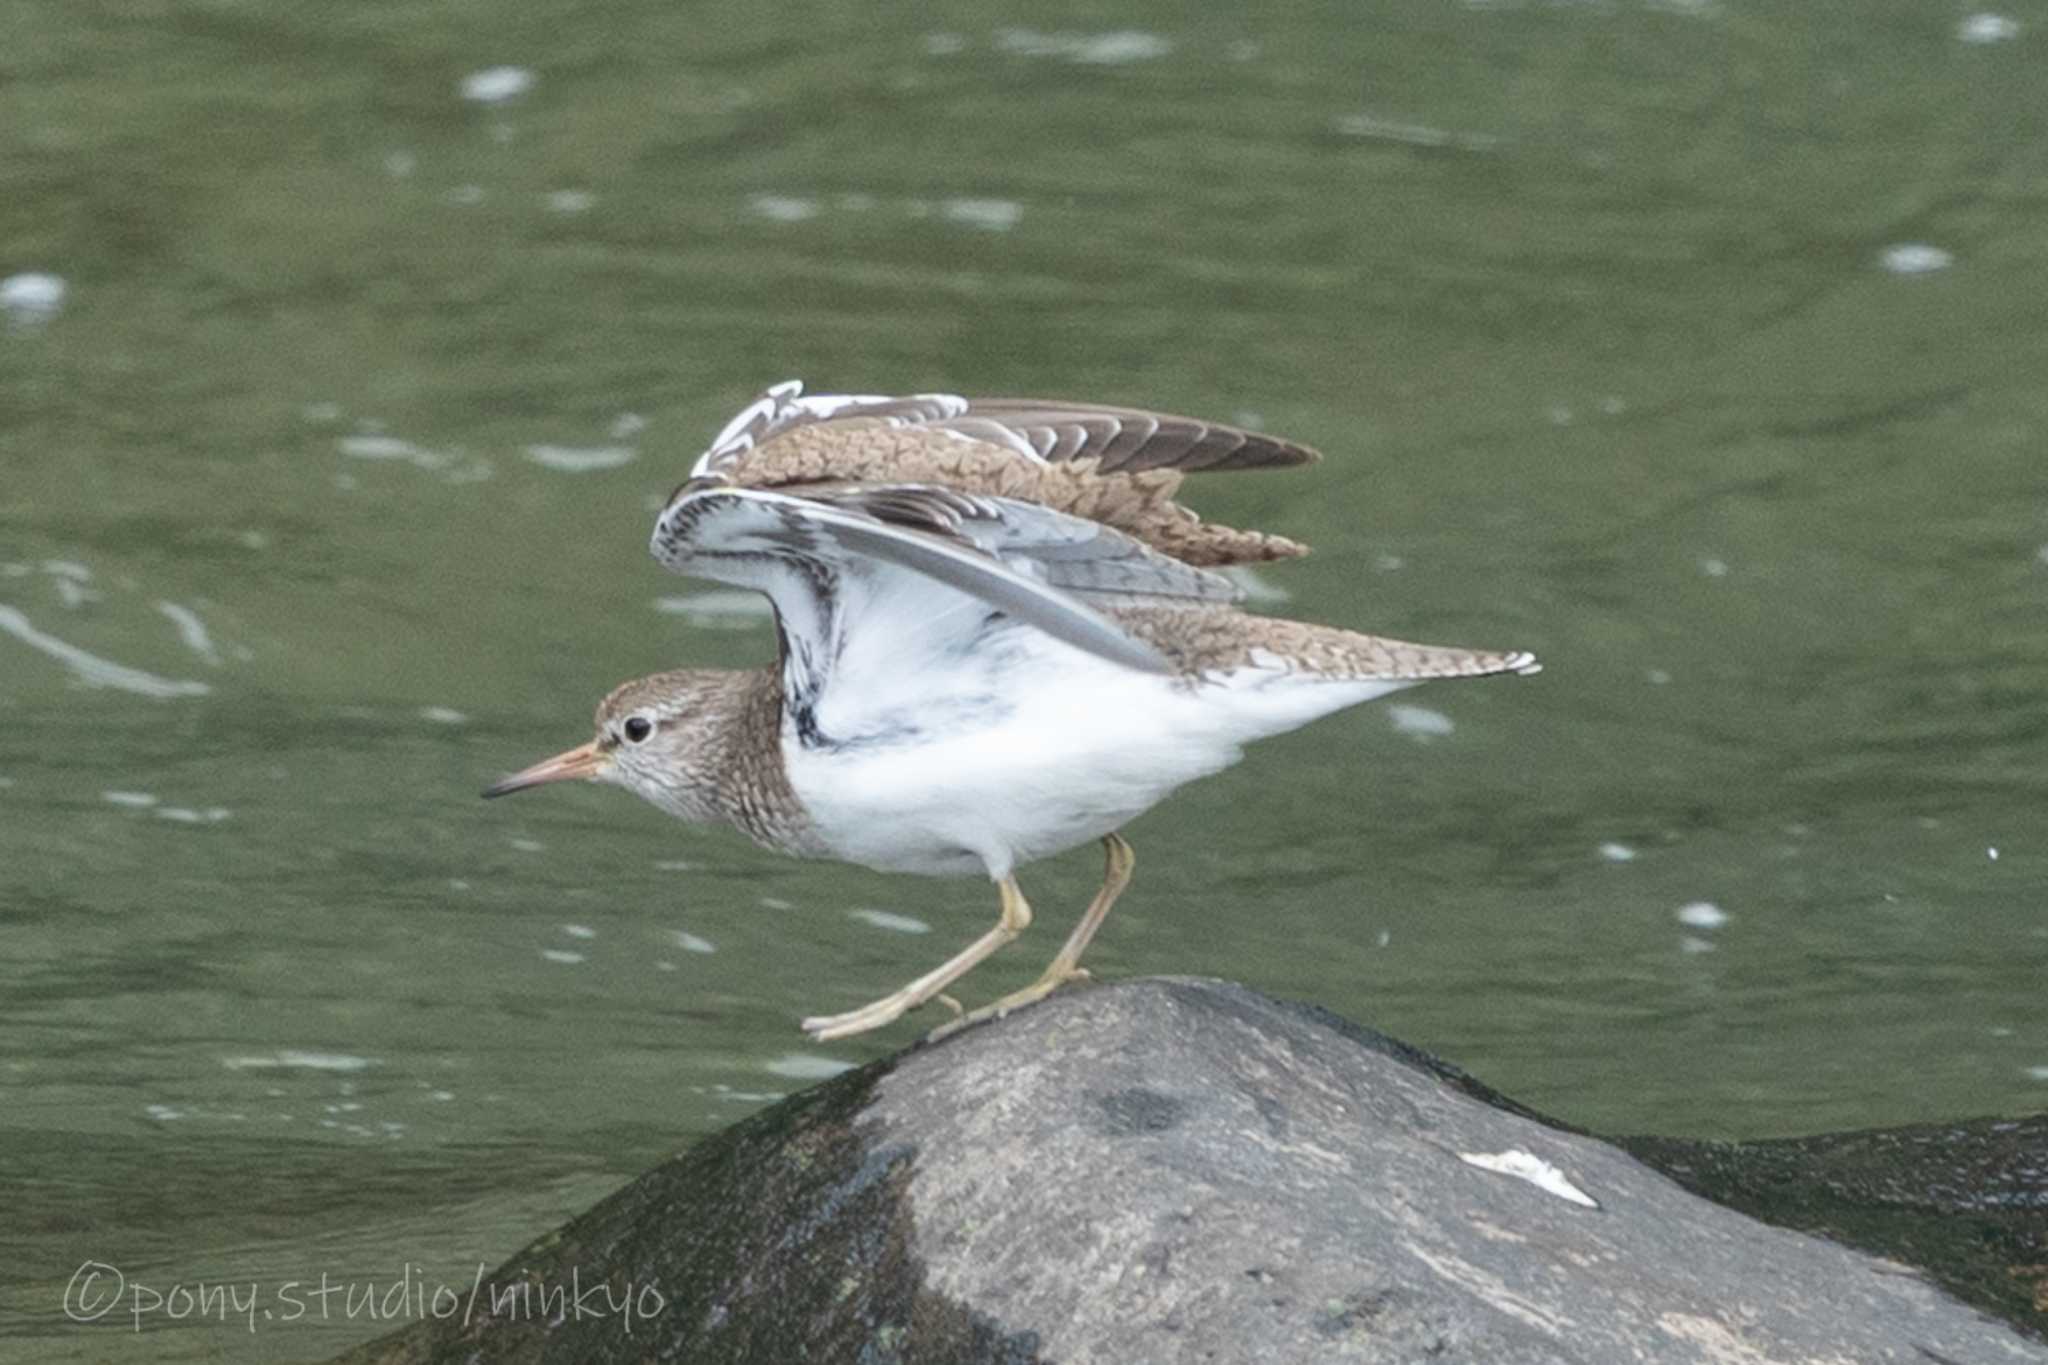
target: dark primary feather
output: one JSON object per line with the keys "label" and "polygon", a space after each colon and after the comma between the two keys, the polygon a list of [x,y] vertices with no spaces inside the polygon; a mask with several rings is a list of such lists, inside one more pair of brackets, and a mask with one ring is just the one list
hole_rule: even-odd
{"label": "dark primary feather", "polygon": [[950,394],[804,396],[800,380],[772,385],[723,429],[692,470],[697,475],[725,472],[750,451],[788,431],[823,422],[857,419],[945,430],[1053,463],[1093,457],[1104,473],[1169,468],[1191,473],[1297,466],[1319,460],[1319,453],[1305,445],[1219,423],[1128,407],[1025,398],[967,398]]}

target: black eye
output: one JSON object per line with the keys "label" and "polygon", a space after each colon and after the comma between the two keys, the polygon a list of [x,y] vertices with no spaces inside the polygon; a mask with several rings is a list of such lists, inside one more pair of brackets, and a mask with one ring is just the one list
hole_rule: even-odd
{"label": "black eye", "polygon": [[652,734],[653,724],[647,717],[636,715],[626,719],[622,727],[623,736],[630,742],[636,744],[644,742]]}

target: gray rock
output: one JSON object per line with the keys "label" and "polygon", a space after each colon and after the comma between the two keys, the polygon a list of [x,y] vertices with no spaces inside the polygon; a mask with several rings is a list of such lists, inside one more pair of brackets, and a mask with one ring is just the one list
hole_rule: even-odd
{"label": "gray rock", "polygon": [[1651,1362],[1753,1365],[2048,1361],[2048,1348],[1944,1294],[1907,1266],[1759,1221],[1691,1194],[1613,1145],[1545,1123],[1423,1055],[1329,1017],[1219,982],[1151,980],[1067,992],[1004,1021],[836,1079],[727,1130],[652,1172],[507,1264],[493,1280],[539,1287],[606,1284],[587,1312],[507,1308],[419,1326],[350,1354],[350,1361],[1011,1362]]}

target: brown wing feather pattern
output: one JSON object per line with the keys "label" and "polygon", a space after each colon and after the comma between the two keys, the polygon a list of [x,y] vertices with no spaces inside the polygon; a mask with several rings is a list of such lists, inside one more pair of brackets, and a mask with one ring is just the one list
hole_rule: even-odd
{"label": "brown wing feather pattern", "polygon": [[1032,501],[1118,529],[1187,564],[1204,567],[1290,558],[1306,553],[1306,547],[1283,537],[1205,522],[1174,499],[1184,475],[1171,467],[1107,472],[1094,456],[1046,464],[999,445],[928,426],[891,426],[881,418],[855,417],[789,428],[726,466],[724,476],[742,486],[777,488],[823,483],[929,483],[962,491]]}

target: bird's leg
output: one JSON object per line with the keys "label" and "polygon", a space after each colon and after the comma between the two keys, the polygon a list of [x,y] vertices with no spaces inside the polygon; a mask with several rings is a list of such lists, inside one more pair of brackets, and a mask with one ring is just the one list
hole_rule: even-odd
{"label": "bird's leg", "polygon": [[938,1027],[927,1038],[934,1042],[983,1019],[1002,1017],[1017,1009],[1041,999],[1069,980],[1086,979],[1089,974],[1077,964],[1111,908],[1130,881],[1135,862],[1134,850],[1118,833],[1103,837],[1106,859],[1104,882],[1065,944],[1039,979],[1031,985]]}
{"label": "bird's leg", "polygon": [[1032,912],[1013,876],[999,882],[1001,909],[998,924],[942,965],[891,994],[852,1011],[839,1015],[805,1018],[801,1026],[814,1040],[823,1041],[845,1037],[882,1027],[935,997],[998,949],[1015,939],[1031,922]]}

